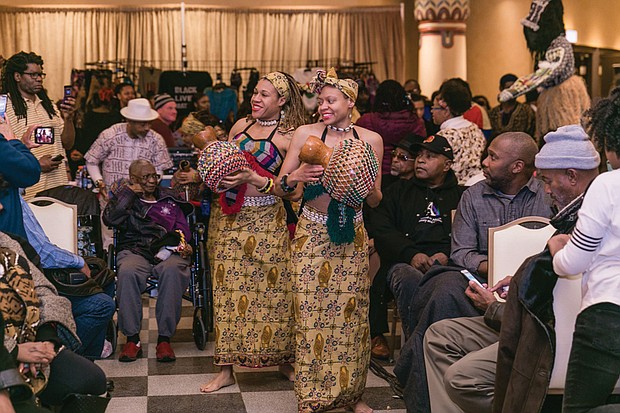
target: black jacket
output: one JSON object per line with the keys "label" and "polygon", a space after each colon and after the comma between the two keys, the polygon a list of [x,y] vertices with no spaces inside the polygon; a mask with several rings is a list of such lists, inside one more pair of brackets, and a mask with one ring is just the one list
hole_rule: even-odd
{"label": "black jacket", "polygon": [[413,256],[420,252],[430,256],[441,251],[450,257],[451,229],[451,211],[456,209],[461,196],[465,188],[458,185],[454,172],[450,170],[443,185],[431,189],[424,183],[414,178],[407,180],[401,180],[390,185],[386,190],[380,205],[373,213],[370,225],[368,229],[371,237],[375,239],[375,246],[382,260],[385,264],[405,263],[409,264]]}
{"label": "black jacket", "polygon": [[[167,232],[165,228],[151,221],[147,215],[151,206],[140,201],[138,196],[128,187],[124,186],[112,196],[103,213],[103,221],[107,225],[118,229],[116,247],[118,251],[129,250],[146,258],[153,262],[154,256],[150,249],[151,245],[165,236]],[[175,192],[165,188],[157,187],[155,194],[157,201],[169,198],[175,201],[187,216],[193,209],[191,204],[177,198]]]}

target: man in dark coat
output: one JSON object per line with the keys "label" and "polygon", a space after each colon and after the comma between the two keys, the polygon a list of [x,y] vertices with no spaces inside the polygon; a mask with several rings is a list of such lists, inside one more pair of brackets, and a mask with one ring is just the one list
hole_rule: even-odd
{"label": "man in dark coat", "polygon": [[184,241],[190,239],[190,231],[186,216],[192,209],[191,205],[174,197],[174,193],[158,186],[159,176],[151,162],[144,160],[137,160],[131,163],[129,170],[130,184],[121,186],[113,195],[103,214],[104,223],[118,229],[117,240],[117,259],[118,265],[117,298],[119,309],[118,319],[121,332],[127,336],[127,341],[119,357],[119,361],[128,362],[134,361],[143,354],[139,337],[141,327],[142,315],[141,293],[146,289],[148,277],[152,275],[158,278],[158,295],[156,313],[159,334],[156,349],[157,360],[163,362],[174,361],[176,357],[170,345],[170,338],[174,334],[181,315],[182,296],[189,284],[191,247]]}

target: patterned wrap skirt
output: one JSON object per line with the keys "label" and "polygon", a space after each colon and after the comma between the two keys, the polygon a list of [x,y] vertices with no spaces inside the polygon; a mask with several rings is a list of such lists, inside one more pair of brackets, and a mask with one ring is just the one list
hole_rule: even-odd
{"label": "patterned wrap skirt", "polygon": [[296,328],[296,348],[295,391],[298,401],[299,412],[318,412],[351,405],[359,400],[364,390],[370,361],[370,346],[368,316],[370,282],[368,276],[368,238],[361,219],[355,222],[355,240],[352,244],[336,245],[330,241],[325,224],[307,217],[306,207],[298,223],[292,246],[291,265],[293,276]]}
{"label": "patterned wrap skirt", "polygon": [[272,205],[254,206],[243,206],[238,214],[221,215],[216,229],[217,237],[213,242],[213,255],[212,268],[215,322],[215,346],[214,365],[235,365],[247,367],[265,367],[294,362],[292,283],[289,267],[290,241],[286,223],[286,214],[281,200],[273,198]]}

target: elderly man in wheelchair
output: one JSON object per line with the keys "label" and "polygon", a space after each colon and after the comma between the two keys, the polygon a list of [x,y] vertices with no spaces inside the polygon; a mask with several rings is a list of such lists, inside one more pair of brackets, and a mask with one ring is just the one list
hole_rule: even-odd
{"label": "elderly man in wheelchair", "polygon": [[147,160],[135,160],[129,167],[130,181],[121,182],[113,188],[109,203],[103,212],[103,222],[117,229],[116,245],[118,321],[120,331],[128,338],[119,357],[120,362],[131,362],[142,356],[140,333],[142,318],[141,294],[146,290],[149,277],[158,279],[158,297],[156,307],[156,318],[158,325],[158,337],[156,351],[157,360],[161,362],[175,361],[176,357],[169,341],[174,334],[181,315],[182,298],[190,280],[190,259],[193,248],[185,241],[191,239],[187,216],[193,209],[191,205],[175,197],[175,193],[158,185],[159,178],[153,165]]}

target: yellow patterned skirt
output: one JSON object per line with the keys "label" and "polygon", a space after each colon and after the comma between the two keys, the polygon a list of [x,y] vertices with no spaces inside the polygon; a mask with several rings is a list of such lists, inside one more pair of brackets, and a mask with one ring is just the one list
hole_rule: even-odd
{"label": "yellow patterned skirt", "polygon": [[370,361],[370,347],[368,318],[370,282],[368,276],[368,238],[362,222],[355,223],[355,240],[352,244],[336,245],[330,242],[325,224],[309,220],[302,214],[298,223],[292,246],[291,262],[295,308],[297,350],[296,348],[295,391],[300,412],[318,412],[351,405],[359,400],[364,390]]}
{"label": "yellow patterned skirt", "polygon": [[206,245],[206,247],[208,258],[211,268],[211,274],[213,274],[214,270],[212,266],[213,260],[214,243],[218,236],[218,229],[221,218],[223,216],[222,209],[219,202],[219,194],[212,195],[211,203],[211,207],[208,226]]}
{"label": "yellow patterned skirt", "polygon": [[281,199],[274,204],[265,206],[243,206],[239,214],[221,215],[216,230],[217,238],[213,240],[212,266],[215,322],[215,346],[214,365],[235,365],[247,367],[265,367],[294,362],[292,283],[289,269],[290,243],[286,222],[286,215]]}

